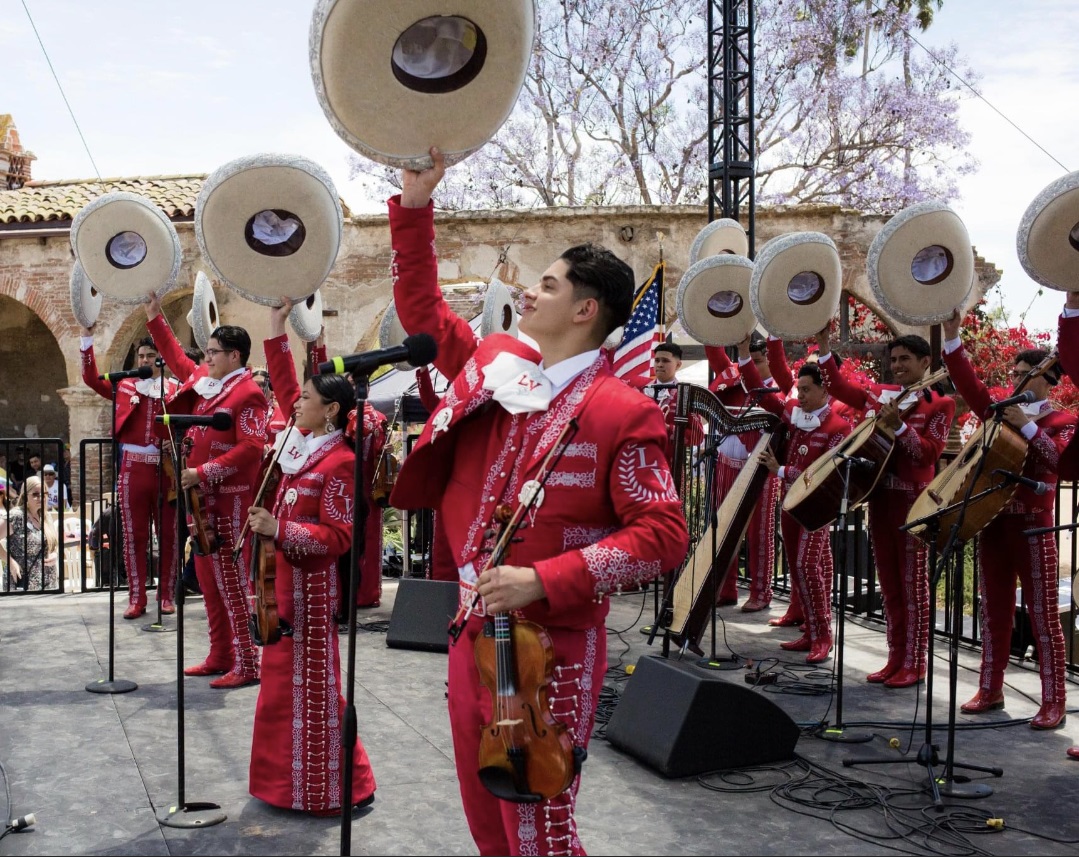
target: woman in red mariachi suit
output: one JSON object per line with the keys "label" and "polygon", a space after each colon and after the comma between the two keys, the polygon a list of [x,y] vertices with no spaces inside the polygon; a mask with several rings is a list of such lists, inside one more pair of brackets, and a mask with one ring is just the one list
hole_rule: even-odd
{"label": "woman in red mariachi suit", "polygon": [[[253,506],[248,512],[251,531],[275,539],[278,614],[295,633],[263,648],[261,683],[255,714],[249,781],[250,794],[272,805],[322,815],[339,815],[342,804],[342,730],[345,702],[341,692],[341,668],[335,612],[340,598],[337,562],[350,545],[353,515],[355,454],[345,432],[355,395],[352,385],[343,375],[317,375],[308,380],[295,402],[296,429],[280,436],[282,477],[272,511]],[[375,781],[365,749],[357,736],[353,759],[353,785],[349,805],[368,805],[374,797]],[[292,360],[268,360],[272,383],[286,409],[298,386]],[[266,341],[269,352],[275,340]]]}
{"label": "woman in red mariachi suit", "polygon": [[[767,394],[761,402],[762,407],[781,416],[790,430],[786,443],[785,463],[782,467],[770,448],[761,452],[761,462],[782,481],[785,490],[816,460],[841,443],[850,433],[850,424],[833,410],[817,365],[807,362],[798,370],[797,399],[784,402],[777,394]],[[790,651],[807,651],[806,663],[814,664],[826,660],[832,647],[831,585],[833,566],[830,529],[826,527],[809,532],[784,510],[781,519],[784,546],[806,617],[806,632],[802,638],[781,644],[781,648]],[[742,370],[751,386],[759,386],[759,375],[751,360]]]}
{"label": "woman in red mariachi suit", "polygon": [[[1071,414],[1053,409],[1048,400],[1049,390],[1060,380],[1056,366],[1037,378],[1028,378],[1028,373],[1048,356],[1046,351],[1031,349],[1016,354],[1011,378],[1035,395],[1034,403],[1008,406],[1001,418],[1024,436],[1030,446],[1020,475],[1049,488],[1041,494],[1021,484],[1008,504],[979,534],[982,646],[981,677],[978,694],[960,707],[964,713],[976,714],[1004,707],[1003,686],[1015,613],[1017,575],[1030,610],[1042,687],[1042,706],[1030,724],[1033,729],[1055,729],[1065,722],[1065,642],[1059,619],[1057,534],[1024,535],[1025,530],[1054,525],[1055,491],[1061,453],[1075,432],[1076,418]],[[958,393],[967,401],[973,413],[983,419],[993,419],[992,398],[969,361],[960,338],[961,319],[957,313],[943,323],[945,363]]]}

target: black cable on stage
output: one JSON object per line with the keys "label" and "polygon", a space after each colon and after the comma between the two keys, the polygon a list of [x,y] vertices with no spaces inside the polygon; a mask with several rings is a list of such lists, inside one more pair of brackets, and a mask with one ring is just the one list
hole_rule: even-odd
{"label": "black cable on stage", "polygon": [[[364,623],[358,623],[356,627],[357,632],[376,633],[384,634],[388,633],[390,623],[389,620],[372,620]],[[347,633],[347,625],[338,625],[338,629],[339,633]]]}
{"label": "black cable on stage", "polygon": [[0,828],[0,841],[11,833],[22,831],[36,824],[36,817],[33,812],[15,819],[11,818],[13,805],[11,796],[10,783],[5,766],[0,761],[0,775],[4,782],[5,807],[2,819],[2,828]]}

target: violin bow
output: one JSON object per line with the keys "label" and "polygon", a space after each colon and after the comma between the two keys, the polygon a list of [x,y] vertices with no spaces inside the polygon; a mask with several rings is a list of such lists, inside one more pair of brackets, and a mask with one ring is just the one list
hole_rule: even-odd
{"label": "violin bow", "polygon": [[[276,448],[264,475],[263,480],[252,502],[252,506],[260,505],[274,468],[277,464],[284,447],[283,441],[281,446]],[[243,543],[248,533],[250,525],[250,517],[245,522],[235,543],[233,553],[233,561],[237,559],[242,552]],[[285,438],[294,425],[297,415],[294,410],[283,430],[279,433],[279,437]]]}

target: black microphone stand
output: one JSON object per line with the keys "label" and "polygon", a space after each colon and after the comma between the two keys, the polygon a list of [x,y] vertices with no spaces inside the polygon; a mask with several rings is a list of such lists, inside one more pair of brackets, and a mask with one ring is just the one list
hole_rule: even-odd
{"label": "black microphone stand", "polygon": [[834,727],[822,729],[819,738],[838,743],[865,743],[873,739],[870,733],[848,731],[843,724],[843,711],[845,620],[848,590],[847,557],[848,527],[847,520],[849,501],[850,472],[853,464],[852,457],[840,454],[843,464],[842,495],[839,513],[835,523],[834,531],[837,535],[834,563],[833,589],[839,592],[836,626],[834,672],[836,684],[836,718]]}
{"label": "black microphone stand", "polygon": [[[982,433],[982,442],[978,458],[962,499],[901,527],[904,532],[924,524],[928,531],[930,582],[930,612],[927,656],[925,737],[916,757],[918,763],[926,768],[934,807],[943,812],[942,796],[973,799],[990,796],[994,791],[988,785],[957,781],[954,775],[955,768],[989,773],[996,777],[1003,777],[1003,768],[958,763],[954,760],[956,696],[958,668],[958,643],[962,617],[962,551],[955,551],[962,543],[958,537],[963,525],[967,510],[972,503],[1003,488],[1004,482],[974,494],[972,490],[984,471],[987,455],[988,435],[988,431]],[[950,646],[948,752],[942,775],[938,778],[934,769],[940,764],[939,747],[933,743],[933,685],[936,618],[936,591],[942,574],[950,567],[952,577],[952,617],[949,632]],[[957,512],[946,541],[938,557],[937,546],[941,519],[952,512]],[[906,764],[907,759],[844,759],[843,766],[861,765]],[[999,426],[1002,415],[999,410],[995,418]]]}
{"label": "black microphone stand", "polygon": [[135,690],[138,686],[134,681],[114,678],[115,634],[115,619],[114,615],[116,582],[118,575],[118,553],[119,543],[118,536],[120,507],[119,490],[120,446],[116,436],[117,424],[117,396],[119,381],[112,381],[111,418],[112,465],[113,477],[112,508],[109,525],[109,573],[110,577],[109,594],[109,650],[108,679],[101,679],[88,683],[85,688],[90,693],[125,693]]}
{"label": "black microphone stand", "polygon": [[180,545],[186,513],[186,495],[181,486],[182,473],[179,441],[180,435],[173,437],[170,429],[170,454],[176,479],[176,553],[174,587],[177,650],[176,657],[177,707],[177,798],[158,819],[161,825],[174,828],[193,828],[213,826],[226,820],[227,816],[216,803],[187,801],[185,793],[185,745],[184,638],[184,613],[185,595],[182,581],[184,552]]}
{"label": "black microphone stand", "polygon": [[357,608],[356,603],[366,539],[366,526],[368,514],[364,477],[364,412],[370,381],[370,369],[351,374],[355,389],[356,421],[353,518],[348,596],[348,627],[346,705],[342,732],[343,758],[340,853],[344,857],[351,854],[353,764],[358,733],[355,703],[355,674],[356,652]]}
{"label": "black microphone stand", "polygon": [[[157,560],[158,576],[157,601],[157,616],[154,622],[143,626],[142,630],[149,632],[167,632],[175,630],[164,625],[162,610],[162,598],[163,594],[162,585],[164,564],[162,554],[164,510],[165,502],[164,477],[161,454],[159,456],[157,470],[158,490],[158,516],[156,525],[154,529],[157,535],[158,543]],[[165,374],[164,370],[165,362],[163,358],[158,357],[154,363],[160,371],[160,399],[163,404],[165,400]],[[152,542],[151,540],[148,561],[147,586],[149,581],[149,569],[152,565],[153,559]]]}

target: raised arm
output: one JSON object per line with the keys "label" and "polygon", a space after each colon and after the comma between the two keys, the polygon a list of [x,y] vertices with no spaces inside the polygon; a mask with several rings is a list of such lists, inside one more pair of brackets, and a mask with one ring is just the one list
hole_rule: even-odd
{"label": "raised arm", "polygon": [[92,328],[82,328],[81,352],[82,376],[84,383],[102,397],[111,400],[112,396],[112,386],[109,382],[99,379],[100,372],[97,366],[92,340],[93,334]]}
{"label": "raised arm", "polygon": [[293,303],[287,299],[281,307],[272,308],[270,312],[270,321],[271,337],[264,341],[264,349],[271,386],[284,414],[290,415],[300,396],[300,386],[297,376],[291,347],[284,327]]}
{"label": "raised arm", "polygon": [[818,364],[820,368],[823,382],[830,395],[861,412],[874,405],[867,391],[850,383],[841,373],[834,357],[831,352],[830,339],[827,328],[816,335],[819,348]]}
{"label": "raised arm", "polygon": [[196,366],[195,362],[188,358],[162,313],[158,299],[154,293],[150,292],[144,305],[148,319],[147,328],[159,353],[174,376],[182,383],[194,373]]}
{"label": "raised arm", "polygon": [[773,380],[785,396],[789,394],[795,382],[786,357],[783,340],[769,336],[767,342],[767,353],[769,369]]}
{"label": "raised arm", "polygon": [[[741,352],[739,367],[747,387],[751,390],[765,386],[754,361],[750,358],[746,363],[741,363]],[[765,393],[759,400],[759,406],[770,412],[783,417],[785,412],[784,401],[778,393]],[[749,357],[748,346],[745,351],[746,356]]]}

